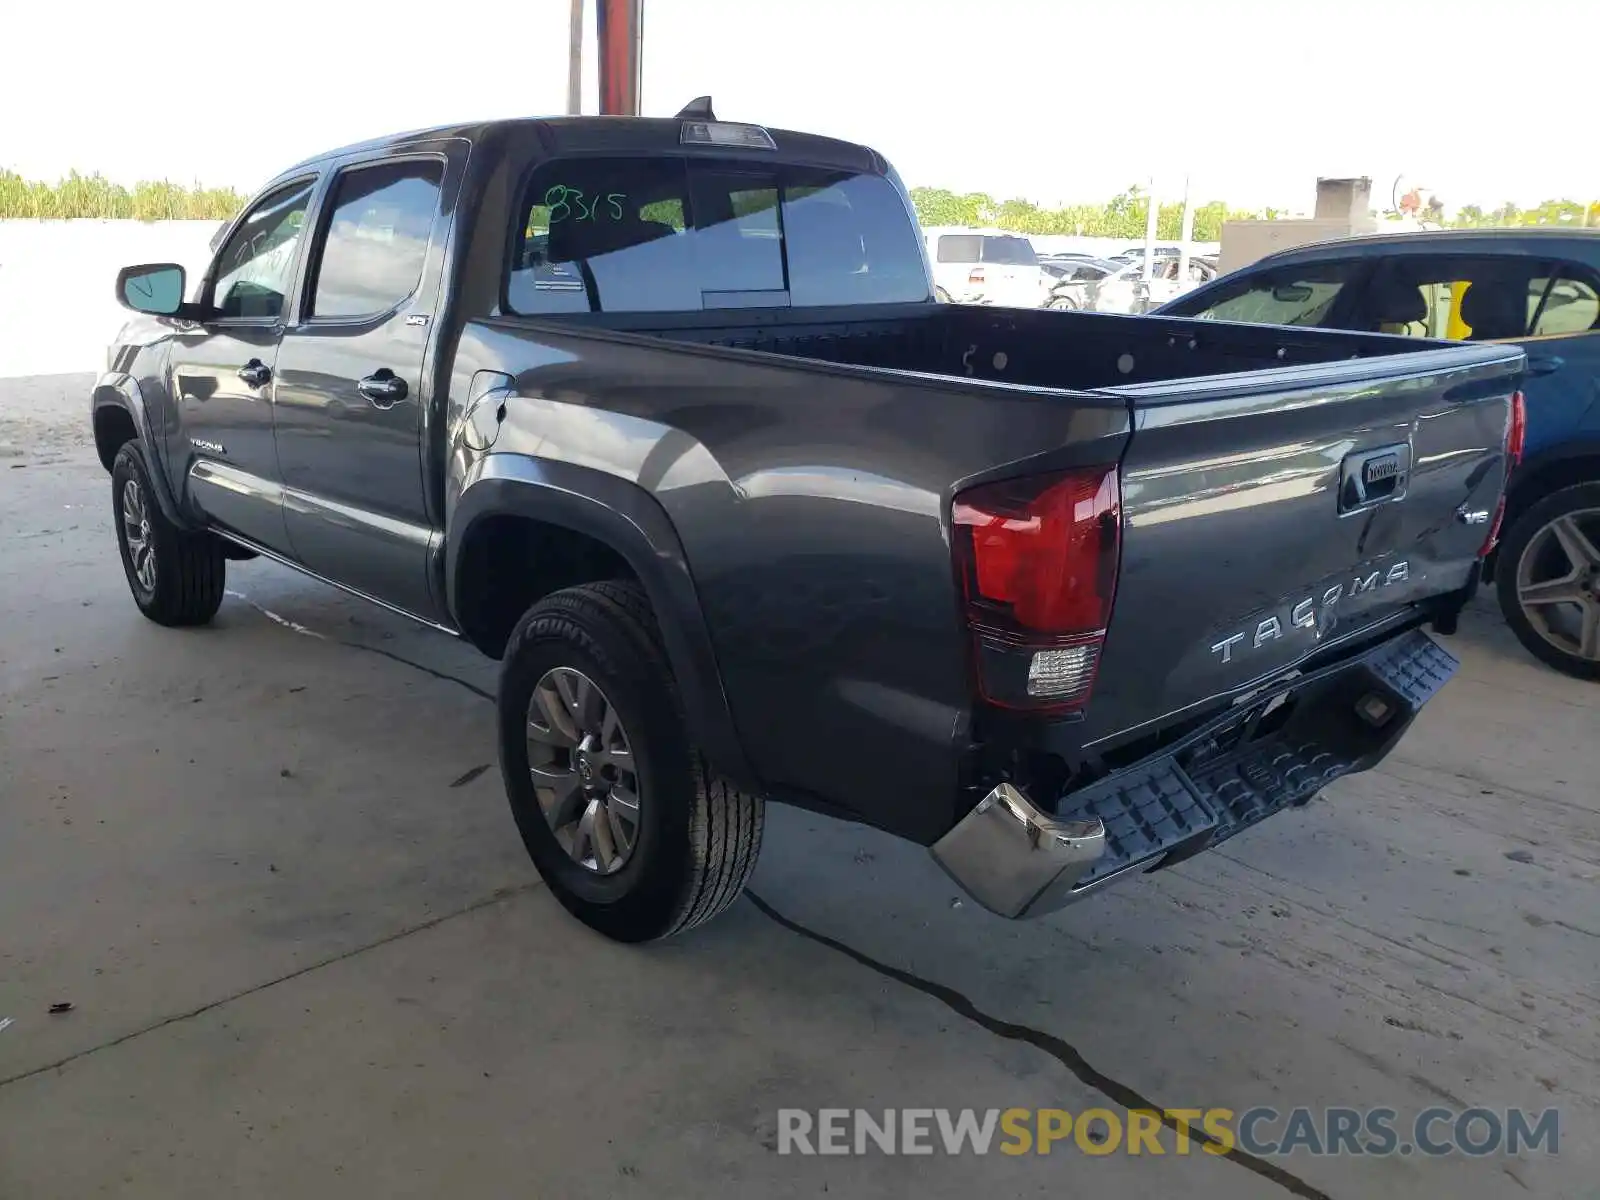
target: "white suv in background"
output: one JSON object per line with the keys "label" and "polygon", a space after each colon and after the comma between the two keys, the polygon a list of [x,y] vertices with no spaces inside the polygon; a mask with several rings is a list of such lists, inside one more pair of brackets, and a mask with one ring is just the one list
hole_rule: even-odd
{"label": "white suv in background", "polygon": [[934,229],[925,231],[935,283],[953,302],[1025,308],[1041,307],[1049,300],[1052,279],[1040,266],[1032,243],[1025,237],[996,230]]}

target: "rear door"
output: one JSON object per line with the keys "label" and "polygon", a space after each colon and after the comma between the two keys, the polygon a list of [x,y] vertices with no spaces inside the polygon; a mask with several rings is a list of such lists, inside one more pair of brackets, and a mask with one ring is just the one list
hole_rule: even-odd
{"label": "rear door", "polygon": [[1530,457],[1578,435],[1600,433],[1600,273],[1582,263],[1561,262],[1545,277],[1536,277],[1533,286],[1535,293],[1528,338],[1521,343],[1529,355],[1528,380],[1524,389],[1528,397],[1527,451]]}
{"label": "rear door", "polygon": [[283,473],[285,521],[296,558],[317,574],[425,619],[439,620],[444,606],[430,585],[429,562],[437,537],[424,486],[422,437],[429,392],[426,359],[443,261],[443,211],[457,187],[466,152],[462,142],[419,146],[405,155],[351,160],[341,164],[323,192],[297,320],[285,331],[277,363],[277,450]]}
{"label": "rear door", "polygon": [[1035,250],[1027,238],[998,235],[985,235],[982,240],[982,258],[983,292],[992,304],[1008,307],[1039,307],[1048,296],[1048,278],[1039,266]]}
{"label": "rear door", "polygon": [[935,283],[957,301],[968,302],[976,299],[981,290],[982,272],[977,271],[982,251],[982,234],[945,233],[933,237],[930,256]]}

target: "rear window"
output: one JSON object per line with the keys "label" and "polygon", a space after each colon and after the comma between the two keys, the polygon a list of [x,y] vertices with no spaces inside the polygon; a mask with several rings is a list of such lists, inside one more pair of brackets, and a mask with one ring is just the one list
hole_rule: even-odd
{"label": "rear window", "polygon": [[1024,238],[988,236],[983,239],[983,262],[1004,265],[1036,266],[1038,262],[1036,252],[1030,241]]}
{"label": "rear window", "polygon": [[506,310],[516,313],[691,311],[747,307],[801,307],[918,302],[929,299],[923,253],[901,193],[883,176],[836,170],[658,157],[654,158],[586,158],[548,163],[536,172],[519,213],[515,251],[506,291]]}

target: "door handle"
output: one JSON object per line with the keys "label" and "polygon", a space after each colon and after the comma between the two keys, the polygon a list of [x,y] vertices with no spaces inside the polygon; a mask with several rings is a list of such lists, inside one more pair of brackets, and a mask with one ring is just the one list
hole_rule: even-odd
{"label": "door handle", "polygon": [[375,407],[381,409],[388,409],[406,397],[408,389],[404,380],[398,377],[388,368],[380,368],[372,374],[359,380],[357,386],[359,392]]}
{"label": "door handle", "polygon": [[253,358],[237,370],[238,377],[248,385],[257,388],[265,386],[271,379],[272,374],[271,369],[258,359]]}
{"label": "door handle", "polygon": [[1549,375],[1563,368],[1565,364],[1564,359],[1559,356],[1543,356],[1529,359],[1525,374],[1530,377]]}

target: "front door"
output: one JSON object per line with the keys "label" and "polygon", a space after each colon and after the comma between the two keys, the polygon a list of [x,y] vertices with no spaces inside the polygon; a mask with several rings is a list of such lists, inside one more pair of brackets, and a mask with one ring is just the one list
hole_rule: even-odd
{"label": "front door", "polygon": [[444,605],[431,584],[430,558],[439,540],[427,503],[422,445],[428,390],[424,368],[442,264],[440,198],[457,185],[459,143],[447,143],[434,152],[346,164],[334,177],[321,204],[299,319],[286,330],[276,364],[275,414],[278,458],[283,472],[285,520],[296,558],[321,576],[424,619],[443,620]]}
{"label": "front door", "polygon": [[205,324],[175,336],[169,365],[169,387],[180,408],[179,432],[168,437],[167,451],[188,473],[190,496],[211,522],[279,552],[288,552],[281,502],[281,484],[274,445],[272,396],[275,363],[315,179],[310,177],[274,190],[257,203],[233,229],[213,265],[202,300],[209,314]]}

